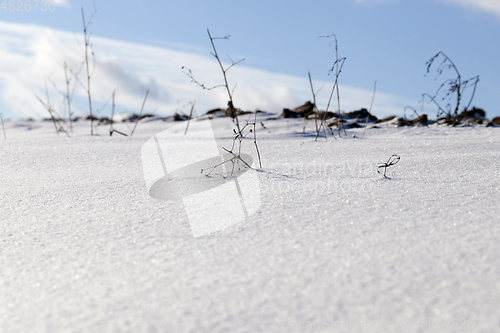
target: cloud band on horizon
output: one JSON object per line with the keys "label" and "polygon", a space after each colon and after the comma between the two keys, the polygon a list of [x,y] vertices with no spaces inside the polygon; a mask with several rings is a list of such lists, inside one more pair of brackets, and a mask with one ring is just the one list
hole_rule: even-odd
{"label": "cloud band on horizon", "polygon": [[[116,95],[117,112],[138,111],[147,89],[151,89],[148,104],[149,112],[158,109],[158,114],[172,114],[181,109],[186,100],[196,100],[198,115],[212,108],[225,107],[227,100],[224,90],[204,90],[192,82],[180,69],[184,66],[190,68],[198,81],[210,86],[218,86],[223,78],[213,56],[153,46],[132,43],[92,36],[96,60],[95,74],[92,78],[91,89],[97,110],[108,100],[114,90],[118,88]],[[0,22],[0,56],[4,62],[0,66],[0,95],[5,117],[15,118],[24,117],[47,117],[48,115],[34,95],[45,96],[45,78],[49,78],[61,90],[65,88],[63,67],[64,61],[75,71],[80,68],[83,58],[83,35],[34,25],[25,25]],[[293,108],[312,98],[306,73],[303,78],[250,68],[239,64],[228,72],[230,84],[236,85],[235,96],[236,106],[248,110],[258,109],[278,113],[284,108]],[[340,84],[341,109],[347,111],[369,106],[373,92]],[[377,115],[401,114],[404,106],[412,102],[405,98],[377,91],[374,110]],[[74,106],[77,114],[88,113],[84,90],[78,84],[75,93]],[[314,82],[318,88],[324,83],[325,87],[317,97],[319,109],[324,108],[332,82]],[[62,108],[62,98],[49,83],[50,100],[56,108]],[[99,115],[106,115],[110,113],[109,107]],[[83,74],[80,78],[84,83]]]}

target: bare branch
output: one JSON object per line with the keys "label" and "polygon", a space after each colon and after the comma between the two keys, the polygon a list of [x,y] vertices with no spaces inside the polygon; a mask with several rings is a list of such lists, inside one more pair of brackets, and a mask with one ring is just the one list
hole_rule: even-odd
{"label": "bare branch", "polygon": [[228,67],[225,70],[225,72],[229,71],[229,69],[230,69],[236,65],[244,61],[246,59],[244,58],[236,62],[233,62],[231,58],[229,58],[229,56],[227,57],[231,60],[232,64]]}
{"label": "bare branch", "polygon": [[6,133],[3,119],[3,115],[4,114],[0,113],[0,118],[2,125],[4,137],[5,141],[6,139]]}
{"label": "bare branch", "polygon": [[255,128],[256,123],[257,111],[255,111],[255,117],[253,125],[254,126],[253,130],[254,136],[254,145],[255,145],[259,160],[259,165],[262,170],[262,166],[260,154],[257,143],[256,132],[256,126]]}
{"label": "bare branch", "polygon": [[[213,172],[217,166],[229,162],[233,163],[233,171],[235,162],[241,161],[249,167],[247,163],[241,158],[242,142],[247,137],[253,132],[254,136],[254,144],[256,148],[259,159],[259,163],[261,167],[260,153],[258,149],[256,136],[255,123],[249,123],[247,119],[245,126],[241,127],[238,115],[238,109],[235,108],[233,100],[234,91],[237,85],[235,85],[231,91],[228,81],[227,73],[231,68],[245,60],[244,59],[234,62],[229,55],[227,55],[231,62],[231,65],[225,68],[220,58],[214,41],[218,39],[229,39],[229,35],[222,37],[214,37],[213,38],[208,28],[207,32],[213,51],[211,53],[216,59],[223,76],[223,84],[209,88],[195,79],[191,70],[187,69],[183,73],[189,77],[192,82],[204,89],[208,90],[220,87],[224,87],[228,96],[228,100],[226,114],[231,117],[236,127],[232,129],[234,135],[231,149],[229,150],[223,147],[224,150],[232,154],[234,156],[229,160],[223,162],[213,167],[207,176]],[[238,143],[238,152],[235,154],[235,147],[237,141]],[[247,129],[248,125],[253,125],[253,129]],[[191,110],[191,114],[194,108],[194,103]],[[189,121],[186,130],[185,134],[189,125]],[[186,67],[182,67],[183,71]],[[248,132],[244,132],[246,128]],[[191,119],[191,115],[190,115],[189,119]]]}
{"label": "bare branch", "polygon": [[[205,84],[203,84],[197,81],[194,77],[191,70],[187,68],[188,72],[183,71],[183,73],[189,77],[190,77],[191,81],[192,82],[196,84],[205,90],[210,90],[215,89],[220,87],[224,87],[224,85],[219,85],[211,87],[206,87]],[[184,66],[180,69],[185,69],[185,66]]]}
{"label": "bare branch", "polygon": [[132,130],[130,135],[132,136],[135,130],[141,116],[147,99],[149,93],[149,89],[148,89],[145,96],[140,112],[133,129]]}
{"label": "bare branch", "polygon": [[59,115],[57,113],[51,106],[48,102],[45,102],[39,97],[35,94],[35,96],[41,103],[46,109],[49,113],[54,124],[56,131],[57,134],[62,131],[63,132],[69,137],[70,137],[69,133],[65,130],[63,126],[59,123],[61,119]]}
{"label": "bare branch", "polygon": [[369,118],[371,114],[373,104],[376,92],[376,89],[377,79],[374,83],[374,89],[372,97],[372,99],[369,111],[366,119],[365,126],[363,133],[362,138],[364,138],[364,134],[365,134]]}
{"label": "bare branch", "polygon": [[188,134],[187,133],[191,118],[192,118],[193,111],[195,106],[196,100],[195,100],[192,105],[188,119],[187,125],[185,131],[184,135]]}
{"label": "bare branch", "polygon": [[[89,62],[88,51],[90,42],[90,38],[87,32],[88,26],[92,23],[92,19],[97,10],[92,14],[88,23],[85,20],[84,10],[83,7],[81,8],[83,25],[84,37],[85,63],[86,67],[87,83],[86,90],[88,98],[89,108],[89,113],[91,121],[91,135],[95,134],[94,133],[93,121],[94,119],[92,107],[91,88],[90,83],[92,74],[91,74],[89,66]],[[94,71],[95,69],[95,57],[94,57]],[[92,55],[94,56],[93,50]]]}
{"label": "bare branch", "polygon": [[310,71],[308,71],[308,76],[311,90],[313,97],[313,106],[315,113],[315,124],[316,132],[317,134],[319,130],[318,125],[318,115],[319,117],[318,109],[316,105],[316,94],[313,87],[313,84]]}
{"label": "bare branch", "polygon": [[[438,88],[436,92],[433,96],[428,95],[434,103],[438,104],[438,116],[443,113],[445,113],[452,118],[453,126],[457,125],[460,116],[459,112],[464,92],[468,87],[473,86],[473,91],[468,103],[464,110],[465,111],[469,108],[473,100],[479,79],[479,75],[465,81],[462,81],[461,75],[455,64],[446,54],[440,51],[426,62],[427,67],[425,73],[429,73],[436,59],[442,56],[444,60],[438,65],[436,70],[438,74],[436,78],[443,74],[445,70],[453,69],[456,75],[456,77],[445,80]],[[446,106],[450,108],[447,113],[436,101],[436,99],[446,85],[448,85],[447,91],[442,98],[442,100],[456,98],[456,100],[453,111],[452,111],[450,103]]]}
{"label": "bare branch", "polygon": [[[384,163],[380,163],[377,167],[377,169],[384,168],[384,178],[388,178],[386,175],[386,171],[388,167],[392,166],[398,163],[400,159],[400,156],[393,154],[388,160],[388,161]],[[378,173],[381,174],[380,171],[381,170],[377,170]]]}

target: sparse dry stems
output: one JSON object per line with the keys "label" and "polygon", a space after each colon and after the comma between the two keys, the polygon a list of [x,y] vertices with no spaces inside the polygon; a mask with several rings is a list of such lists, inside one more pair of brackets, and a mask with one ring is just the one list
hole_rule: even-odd
{"label": "sparse dry stems", "polygon": [[376,89],[377,79],[374,84],[374,89],[372,97],[372,99],[370,107],[366,120],[364,130],[362,136],[363,139],[365,134],[369,118],[371,114],[373,104],[376,92]]}
{"label": "sparse dry stems", "polygon": [[[334,37],[335,49],[336,59],[332,67],[329,71],[330,73],[335,71],[335,81],[330,94],[326,109],[324,113],[320,124],[317,130],[315,140],[317,140],[322,127],[324,132],[325,138],[327,137],[326,132],[327,128],[326,123],[326,116],[328,113],[332,98],[336,90],[338,110],[338,116],[339,120],[338,124],[339,138],[341,135],[341,129],[343,129],[345,135],[347,136],[345,129],[341,120],[340,98],[338,82],[339,77],[346,59],[347,58],[338,58],[338,42],[335,34],[327,36],[322,36],[319,38],[325,38]],[[330,129],[330,130],[335,139],[334,131]]]}
{"label": "sparse dry stems", "polygon": [[141,118],[144,107],[149,93],[149,89],[148,89],[145,96],[138,118],[137,118],[134,126],[131,132],[130,136],[132,136],[140,119]]}
{"label": "sparse dry stems", "polygon": [[59,115],[57,113],[52,107],[49,102],[45,102],[39,97],[35,94],[35,96],[41,103],[46,109],[49,113],[53,122],[57,134],[62,131],[63,132],[69,137],[71,136],[69,134],[60,123],[61,119]]}
{"label": "sparse dry stems", "polygon": [[[90,41],[90,37],[88,34],[87,30],[89,26],[92,22],[92,19],[96,12],[95,9],[88,22],[86,22],[84,13],[84,9],[82,8],[82,15],[84,38],[84,44],[85,62],[87,83],[86,90],[88,98],[89,108],[89,113],[91,121],[91,135],[95,134],[94,133],[93,119],[94,120],[92,105],[91,88],[90,84],[93,73],[95,69],[95,59],[93,50],[91,48]],[[90,47],[92,56],[94,61],[94,65],[92,71],[90,71],[89,62],[89,57],[88,53]]]}
{"label": "sparse dry stems", "polygon": [[[236,127],[233,131],[234,136],[231,150],[224,148],[223,149],[234,156],[230,160],[233,164],[233,169],[235,162],[241,161],[245,164],[248,164],[242,160],[241,155],[242,142],[250,133],[254,132],[254,142],[259,160],[260,167],[262,168],[260,154],[257,143],[255,121],[256,123],[256,114],[254,123],[249,123],[247,119],[245,126],[241,127],[237,110],[234,105],[233,98],[234,88],[232,92],[228,83],[227,72],[234,66],[245,60],[245,58],[235,62],[230,58],[232,64],[226,68],[225,68],[218,54],[214,40],[219,39],[229,39],[230,36],[218,37],[213,37],[208,29],[206,29],[213,49],[212,55],[216,58],[223,75],[224,84],[208,88],[203,84],[199,82],[195,79],[191,70],[184,71],[183,73],[190,77],[191,81],[204,89],[210,90],[219,87],[224,87],[228,96],[228,106],[227,113],[231,118]],[[250,129],[245,135],[244,131],[249,125],[253,125],[253,129]],[[238,153],[234,152],[236,140],[238,143]],[[210,171],[208,175],[218,166],[218,164]],[[182,70],[186,69],[183,65]],[[227,163],[226,161],[221,164]]]}
{"label": "sparse dry stems", "polygon": [[[422,94],[422,109],[426,97],[429,97],[432,102],[438,107],[438,112],[437,116],[444,114],[451,118],[453,126],[457,125],[459,121],[459,112],[464,92],[468,88],[472,86],[473,90],[468,104],[464,110],[465,112],[469,108],[473,100],[479,79],[479,75],[473,77],[467,80],[463,81],[461,75],[453,61],[443,52],[440,51],[426,62],[427,68],[427,74],[428,74],[436,59],[441,56],[445,58],[443,61],[437,68],[438,77],[443,73],[445,69],[452,69],[456,72],[456,77],[444,81],[438,88],[434,95],[432,96],[426,93]],[[456,103],[453,108],[450,102],[446,106],[447,112],[440,104],[437,99],[443,89],[447,84],[449,87],[442,99],[443,100],[447,99],[451,100],[456,93]]]}
{"label": "sparse dry stems", "polygon": [[[384,175],[383,173],[384,178],[388,178],[386,175],[387,168],[394,165],[398,163],[400,159],[400,156],[393,154],[388,160],[387,162],[383,163],[379,163],[379,166],[378,164],[377,169],[384,168]],[[381,174],[380,170],[377,170],[378,173]]]}
{"label": "sparse dry stems", "polygon": [[188,129],[193,112],[195,106],[196,100],[195,100],[192,105],[191,108],[187,123],[186,128],[184,134],[185,136],[187,133]]}
{"label": "sparse dry stems", "polygon": [[115,101],[115,95],[116,91],[114,91],[112,95],[112,111],[110,121],[110,137],[115,132],[124,136],[126,136],[128,135],[124,133],[113,128],[114,119]]}
{"label": "sparse dry stems", "polygon": [[0,113],[0,118],[2,125],[4,137],[5,141],[6,139],[6,134],[3,118],[3,114]]}

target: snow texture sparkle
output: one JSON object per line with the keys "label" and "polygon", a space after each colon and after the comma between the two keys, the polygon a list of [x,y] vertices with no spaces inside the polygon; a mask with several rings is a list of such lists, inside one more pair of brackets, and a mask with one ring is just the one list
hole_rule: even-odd
{"label": "snow texture sparkle", "polygon": [[[500,292],[500,223],[500,136],[496,127],[474,126],[384,127],[368,130],[361,140],[362,129],[348,129],[349,137],[314,141],[314,123],[298,119],[267,120],[268,114],[260,116],[266,128],[258,127],[258,141],[264,168],[257,173],[261,199],[260,208],[245,220],[205,236],[194,238],[182,200],[158,200],[149,196],[143,173],[141,147],[152,137],[166,129],[165,121],[140,122],[134,137],[109,136],[108,127],[98,127],[96,136],[90,136],[89,121],[77,121],[71,138],[55,133],[51,122],[6,121],[7,140],[0,139],[0,332],[431,332],[455,332],[461,324],[472,332],[498,331]],[[393,153],[402,157],[399,163],[387,169],[387,179],[377,173],[377,165],[386,161]],[[244,141],[244,149],[253,149],[253,140]]]}

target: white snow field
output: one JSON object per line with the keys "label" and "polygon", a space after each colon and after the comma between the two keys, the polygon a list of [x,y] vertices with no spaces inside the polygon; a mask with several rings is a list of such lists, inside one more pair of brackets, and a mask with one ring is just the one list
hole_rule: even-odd
{"label": "white snow field", "polygon": [[[257,134],[263,169],[257,172],[261,200],[259,208],[244,221],[201,237],[194,237],[182,200],[162,201],[148,196],[140,150],[148,139],[172,125],[162,121],[140,122],[134,136],[109,135],[108,127],[98,127],[96,136],[91,136],[89,121],[77,121],[71,138],[55,133],[52,122],[6,121],[6,141],[0,131],[0,332],[460,332],[500,332],[500,128],[480,126],[458,127],[440,126],[368,129],[361,140],[363,129],[347,130],[348,137],[313,140],[314,122],[300,119],[269,120],[261,114]],[[387,169],[387,179],[377,173],[377,163],[384,162],[394,153],[401,157],[399,163]],[[252,139],[247,139],[242,149],[254,154]],[[114,126],[127,133],[131,131],[122,123]]]}

